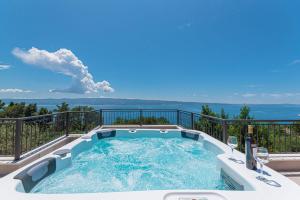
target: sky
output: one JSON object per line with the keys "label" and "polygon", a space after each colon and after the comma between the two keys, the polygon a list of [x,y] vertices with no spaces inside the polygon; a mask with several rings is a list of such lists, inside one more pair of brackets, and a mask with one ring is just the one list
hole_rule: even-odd
{"label": "sky", "polygon": [[281,103],[300,104],[300,0],[264,0],[121,0],[8,0],[0,0],[0,98],[65,98],[98,97],[153,99],[221,103],[262,103],[266,104]]}

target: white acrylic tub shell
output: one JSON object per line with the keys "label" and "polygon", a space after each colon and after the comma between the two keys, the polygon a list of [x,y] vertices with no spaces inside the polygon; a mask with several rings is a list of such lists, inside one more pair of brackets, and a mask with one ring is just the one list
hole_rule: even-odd
{"label": "white acrylic tub shell", "polygon": [[[279,183],[282,187],[274,187],[266,184],[256,179],[259,173],[247,169],[244,164],[240,164],[233,162],[228,159],[231,155],[231,150],[227,145],[200,131],[191,131],[194,133],[199,134],[199,140],[203,140],[205,147],[212,150],[220,153],[218,156],[219,163],[218,167],[223,170],[233,179],[240,184],[244,186],[245,191],[202,190],[180,190],[144,191],[122,192],[94,193],[58,194],[41,194],[25,193],[21,181],[13,178],[18,174],[30,166],[47,158],[52,157],[56,159],[56,171],[68,167],[71,163],[71,156],[75,156],[82,151],[90,148],[96,140],[97,134],[96,134],[98,130],[93,130],[86,135],[60,148],[61,149],[69,149],[71,153],[68,153],[63,157],[51,153],[39,159],[31,164],[20,169],[0,179],[0,189],[1,199],[18,200],[26,199],[27,200],[41,200],[45,199],[50,200],[102,200],[115,200],[119,199],[142,200],[189,200],[193,199],[198,200],[269,200],[296,200],[300,199],[300,187],[282,175],[267,167],[263,167],[271,176],[272,179]],[[237,151],[234,151],[234,157],[245,162],[245,155]],[[137,128],[137,132],[131,134],[139,134]],[[170,133],[162,133],[161,134],[167,135]],[[158,133],[161,130],[157,129]],[[126,130],[130,129],[122,129]]]}

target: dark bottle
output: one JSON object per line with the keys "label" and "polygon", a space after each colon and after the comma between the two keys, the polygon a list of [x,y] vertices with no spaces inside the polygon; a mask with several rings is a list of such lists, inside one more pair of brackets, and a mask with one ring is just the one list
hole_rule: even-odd
{"label": "dark bottle", "polygon": [[256,148],[256,146],[253,142],[252,135],[253,137],[253,126],[249,125],[248,128],[248,133],[245,140],[245,146],[246,162],[246,166],[248,169],[255,170],[257,169],[257,164],[255,159],[254,156],[253,148]]}

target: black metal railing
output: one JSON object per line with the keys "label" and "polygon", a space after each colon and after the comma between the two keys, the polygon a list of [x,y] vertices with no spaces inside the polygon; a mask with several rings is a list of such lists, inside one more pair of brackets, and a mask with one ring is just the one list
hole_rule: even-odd
{"label": "black metal railing", "polygon": [[107,125],[127,124],[128,125],[132,124],[145,125],[150,124],[154,125],[171,124],[177,124],[177,119],[178,111],[173,109],[102,109],[101,112],[102,124]]}
{"label": "black metal railing", "polygon": [[247,132],[247,125],[254,125],[254,138],[258,145],[267,147],[271,153],[281,153],[300,152],[300,120],[235,120],[223,119],[180,110],[170,109],[102,109],[100,110],[90,111],[86,112],[82,111],[74,112],[73,111],[37,116],[18,118],[4,118],[0,119],[0,156],[14,156],[15,160],[20,159],[25,154],[56,139],[68,136],[70,134],[87,132],[98,126],[105,125],[176,125],[189,129],[200,130],[225,143],[229,135],[234,135],[238,137],[240,151],[244,151],[244,139]]}
{"label": "black metal railing", "polygon": [[196,123],[195,129],[202,131],[226,143],[226,140],[229,135],[237,136],[239,144],[238,149],[243,152],[245,147],[245,137],[247,133],[248,125],[253,125],[254,129],[253,138],[255,143],[259,146],[267,147],[271,153],[285,153],[300,152],[300,120],[244,120],[238,119],[234,120],[226,119],[222,119],[214,117],[202,115]]}
{"label": "black metal railing", "polygon": [[247,125],[254,125],[254,130],[253,137],[258,146],[263,146],[268,148],[270,152],[275,153],[283,153],[300,152],[300,145],[299,141],[300,135],[300,120],[225,120],[227,132],[226,130],[226,135],[235,135],[238,137],[239,145],[239,150],[244,151],[245,137],[247,130]]}
{"label": "black metal railing", "polygon": [[87,112],[64,112],[45,115],[18,118],[0,119],[0,156],[14,156],[15,160],[18,160],[23,155],[54,140],[64,136],[68,136],[69,134],[73,134],[86,132],[94,128],[100,124],[100,116],[99,111],[91,111]]}

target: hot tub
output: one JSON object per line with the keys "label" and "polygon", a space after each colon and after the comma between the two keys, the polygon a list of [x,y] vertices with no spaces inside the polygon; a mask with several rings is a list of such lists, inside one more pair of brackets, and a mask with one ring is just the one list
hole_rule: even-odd
{"label": "hot tub", "polygon": [[285,194],[285,199],[292,199],[299,191],[299,187],[291,181],[270,169],[266,168],[270,180],[274,181],[277,185],[268,184],[257,179],[259,172],[246,169],[244,162],[244,154],[235,151],[234,156],[238,162],[231,161],[231,151],[228,146],[202,132],[191,130],[185,130],[178,127],[178,129],[115,129],[101,129],[95,130],[52,153],[8,175],[0,180],[0,189],[1,193],[16,199],[24,198],[29,199],[119,199],[126,197],[133,199],[189,199],[258,199],[270,196],[269,191],[273,193],[276,200],[283,195],[282,191],[290,191]]}

